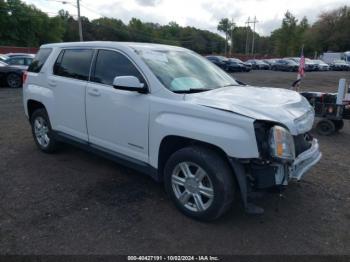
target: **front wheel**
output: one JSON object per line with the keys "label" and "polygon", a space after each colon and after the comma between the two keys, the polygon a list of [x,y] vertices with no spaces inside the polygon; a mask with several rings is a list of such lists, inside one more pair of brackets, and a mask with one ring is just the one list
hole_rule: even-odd
{"label": "front wheel", "polygon": [[164,171],[164,178],[165,188],[168,194],[178,209],[183,213],[188,216],[199,220],[208,221],[216,219],[223,215],[230,207],[234,198],[235,187],[235,182],[233,178],[233,174],[227,162],[215,151],[204,147],[194,146],[181,149],[173,154],[167,162]]}

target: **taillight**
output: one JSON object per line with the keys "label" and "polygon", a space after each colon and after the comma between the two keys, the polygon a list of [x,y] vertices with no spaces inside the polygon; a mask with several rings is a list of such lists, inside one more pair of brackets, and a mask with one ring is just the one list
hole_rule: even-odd
{"label": "taillight", "polygon": [[25,83],[27,79],[28,74],[27,71],[24,71],[22,75],[22,85],[24,86]]}

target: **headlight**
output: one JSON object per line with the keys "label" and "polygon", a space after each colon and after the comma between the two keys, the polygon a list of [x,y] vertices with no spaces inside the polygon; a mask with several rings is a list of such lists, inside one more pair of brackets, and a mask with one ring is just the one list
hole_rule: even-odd
{"label": "headlight", "polygon": [[289,132],[289,131],[284,128],[280,126],[275,126],[270,129],[269,138],[269,144],[270,148],[271,156],[279,159],[288,160],[294,160],[295,158],[295,150],[294,141],[292,136]]}
{"label": "headlight", "polygon": [[299,117],[294,120],[294,124],[296,125],[297,130],[299,134],[305,133],[311,129],[314,121],[314,112],[313,108],[310,107],[310,108],[306,113]]}

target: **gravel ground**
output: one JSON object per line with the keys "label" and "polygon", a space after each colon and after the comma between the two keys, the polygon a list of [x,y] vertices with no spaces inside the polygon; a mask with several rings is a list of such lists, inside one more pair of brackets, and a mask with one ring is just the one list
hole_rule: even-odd
{"label": "gravel ground", "polygon": [[[257,200],[258,204],[265,208],[265,214],[261,216],[251,216],[244,213],[241,207],[236,207],[220,220],[210,223],[202,223],[189,219],[178,212],[168,200],[161,185],[154,182],[150,178],[109,161],[69,146],[64,147],[58,154],[50,155],[39,152],[32,139],[29,125],[23,113],[21,97],[21,91],[1,87],[0,92],[0,254],[7,254],[213,254],[350,254],[350,165],[349,161],[350,147],[350,126],[348,122],[342,131],[330,137],[319,137],[323,158],[319,164],[307,174],[301,183],[291,183],[281,199],[275,194],[267,194],[264,198]],[[242,81],[255,85],[286,87],[295,79],[295,73],[283,73],[263,71],[237,74],[234,75]],[[337,82],[340,77],[349,77],[349,73],[329,72],[325,73],[308,73],[303,83],[305,90],[324,91],[336,91]]]}

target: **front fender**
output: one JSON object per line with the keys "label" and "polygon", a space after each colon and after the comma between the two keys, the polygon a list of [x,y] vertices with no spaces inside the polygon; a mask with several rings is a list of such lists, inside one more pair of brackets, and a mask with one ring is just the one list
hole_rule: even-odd
{"label": "front fender", "polygon": [[157,168],[158,166],[158,157],[161,141],[168,136],[177,136],[200,141],[211,144],[223,150],[229,157],[238,158],[255,158],[259,156],[255,135],[254,126],[254,119],[249,118],[232,113],[214,109],[206,108],[209,112],[197,112],[193,111],[191,115],[177,112],[163,112],[155,115],[150,128],[150,164]]}

